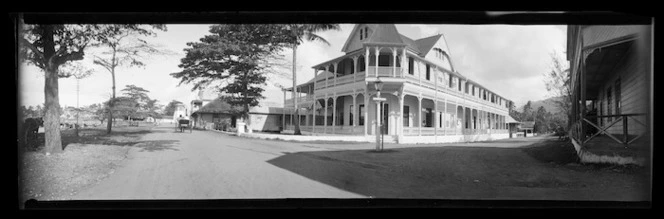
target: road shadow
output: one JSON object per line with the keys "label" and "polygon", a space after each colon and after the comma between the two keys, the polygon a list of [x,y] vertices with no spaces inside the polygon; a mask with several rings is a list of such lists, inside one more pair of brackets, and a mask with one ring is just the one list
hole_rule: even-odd
{"label": "road shadow", "polygon": [[[607,171],[575,170],[549,162],[562,163],[571,161],[566,151],[558,152],[563,155],[547,155],[552,150],[560,150],[543,143],[522,148],[501,148],[458,146],[435,147],[397,148],[385,153],[366,150],[315,151],[291,153],[266,161],[271,164],[315,181],[329,185],[339,189],[369,197],[382,198],[420,198],[453,199],[492,199],[496,198],[515,199],[548,199],[527,191],[542,191],[536,189],[576,189],[583,191],[587,185],[604,184],[614,173]],[[614,183],[616,188],[624,188],[623,181]],[[583,198],[608,194],[584,194]],[[571,195],[567,194],[571,200],[582,196]],[[625,173],[625,178],[636,177]],[[505,192],[500,188],[508,188]],[[563,199],[568,197],[561,195]]]}
{"label": "road shadow", "polygon": [[131,147],[136,147],[141,149],[140,152],[144,152],[145,151],[150,152],[161,151],[170,150],[174,151],[178,151],[180,150],[175,147],[179,145],[179,141],[177,140],[153,140],[149,141],[140,141],[138,142],[134,145]]}
{"label": "road shadow", "polygon": [[[125,128],[117,130],[113,130],[111,134],[107,134],[105,129],[98,128],[94,129],[90,128],[79,129],[79,136],[76,136],[74,129],[66,129],[61,131],[61,139],[63,147],[66,151],[67,146],[73,144],[90,145],[88,144],[115,146],[128,146],[140,148],[142,153],[144,151],[150,152],[170,150],[179,151],[176,147],[180,141],[176,140],[140,140],[142,136],[150,133],[161,132],[165,132],[165,130],[146,129],[147,127],[141,127],[137,128]],[[43,149],[44,139],[44,133],[38,133],[37,140],[38,146],[29,150],[36,151]]]}

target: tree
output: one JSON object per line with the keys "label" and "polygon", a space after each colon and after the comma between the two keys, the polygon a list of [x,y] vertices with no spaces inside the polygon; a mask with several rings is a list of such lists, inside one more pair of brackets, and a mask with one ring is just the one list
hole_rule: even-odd
{"label": "tree", "polygon": [[173,100],[167,104],[164,109],[164,115],[169,116],[173,116],[175,112],[176,108],[178,104],[182,104],[182,102],[175,100]]}
{"label": "tree", "polygon": [[157,34],[150,29],[155,29],[166,31],[166,25],[151,25],[151,28],[147,28],[136,25],[114,25],[107,25],[109,29],[114,30],[108,32],[105,38],[101,41],[101,45],[109,49],[94,56],[94,64],[100,65],[110,73],[112,78],[112,97],[108,103],[109,111],[107,129],[107,134],[111,133],[114,107],[116,99],[115,82],[116,68],[122,66],[135,67],[140,67],[144,66],[145,56],[157,54],[167,54],[167,51],[158,49],[157,47],[140,38],[142,36],[152,36]]}
{"label": "tree", "polygon": [[567,131],[571,125],[570,123],[572,114],[571,110],[572,104],[572,99],[571,76],[568,62],[564,62],[557,52],[553,51],[550,55],[552,60],[552,65],[550,71],[544,74],[544,82],[546,86],[547,91],[552,95],[561,98],[554,98],[553,101],[557,108],[558,108],[567,115],[567,124],[563,126]]}
{"label": "tree", "polygon": [[294,135],[301,135],[300,124],[299,109],[297,101],[296,88],[297,84],[296,63],[297,58],[296,54],[298,46],[306,40],[311,41],[318,41],[330,45],[328,41],[315,33],[317,32],[331,30],[339,30],[340,28],[338,24],[291,24],[287,26],[290,31],[290,34],[292,34],[293,40],[291,43],[293,54],[293,65],[292,67],[293,71],[292,78],[293,88],[292,93],[294,106],[295,108],[294,114],[294,118],[297,118],[294,128]]}
{"label": "tree", "polygon": [[78,62],[76,63],[70,63],[64,64],[60,70],[63,75],[70,75],[75,78],[77,82],[76,87],[77,95],[76,116],[75,135],[79,137],[79,115],[81,111],[79,107],[79,94],[80,80],[89,76],[93,73],[92,69],[87,68]]}
{"label": "tree", "polygon": [[216,83],[220,83],[218,90],[229,104],[233,106],[239,106],[243,107],[242,118],[249,123],[248,117],[249,107],[258,106],[258,100],[263,98],[262,93],[266,78],[265,74],[269,72],[272,63],[270,59],[280,52],[285,45],[292,42],[291,36],[285,26],[281,25],[249,24],[233,24],[231,25],[214,25],[210,27],[211,35],[207,35],[200,39],[200,42],[190,42],[186,44],[191,48],[185,48],[186,56],[181,61],[179,67],[185,70],[170,75],[181,80],[179,84],[190,83],[194,85],[191,91]]}
{"label": "tree", "polygon": [[[151,100],[148,95],[149,91],[141,87],[133,85],[126,85],[126,88],[123,89],[123,95],[131,99],[136,103],[136,107],[135,114],[128,115],[134,117],[138,116],[145,117],[149,114],[149,107],[153,107],[154,103],[156,103],[156,100]],[[152,106],[148,106],[149,103]]]}
{"label": "tree", "polygon": [[531,105],[531,101],[528,101],[524,106],[520,117],[521,121],[530,121],[534,120],[534,113]]}
{"label": "tree", "polygon": [[22,62],[34,65],[44,71],[45,75],[45,101],[44,106],[45,150],[46,154],[61,152],[63,149],[59,127],[60,121],[59,86],[58,79],[64,77],[68,77],[72,75],[63,75],[59,68],[63,65],[69,62],[81,60],[84,58],[84,50],[89,46],[93,45],[103,39],[108,30],[98,25],[78,25],[46,24],[24,24],[22,18],[18,18],[20,32],[18,37],[19,49],[19,56]]}
{"label": "tree", "polygon": [[548,113],[544,107],[540,106],[537,111],[535,115],[535,131],[539,133],[544,133],[548,131],[548,124],[549,118],[547,118],[550,114],[550,112],[548,116],[547,113]]}
{"label": "tree", "polygon": [[93,104],[87,107],[86,108],[85,110],[91,113],[93,118],[100,121],[101,124],[104,124],[103,123],[106,118],[107,113],[106,111],[107,109],[104,104],[98,104],[100,103],[96,104]]}

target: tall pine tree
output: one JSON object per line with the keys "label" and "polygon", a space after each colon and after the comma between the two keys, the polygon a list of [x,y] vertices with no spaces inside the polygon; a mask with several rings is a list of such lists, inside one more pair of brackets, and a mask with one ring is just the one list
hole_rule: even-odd
{"label": "tall pine tree", "polygon": [[242,118],[248,122],[249,108],[259,105],[259,100],[265,97],[262,94],[266,79],[265,74],[270,72],[272,58],[293,41],[293,37],[285,26],[281,25],[251,24],[230,24],[228,25],[213,25],[210,29],[211,35],[207,35],[200,39],[200,42],[191,42],[186,44],[191,48],[185,48],[186,56],[181,61],[179,67],[185,69],[181,72],[171,73],[173,77],[180,79],[180,84],[194,84],[192,91],[213,84],[218,86],[218,90],[227,102],[233,106],[242,108]]}

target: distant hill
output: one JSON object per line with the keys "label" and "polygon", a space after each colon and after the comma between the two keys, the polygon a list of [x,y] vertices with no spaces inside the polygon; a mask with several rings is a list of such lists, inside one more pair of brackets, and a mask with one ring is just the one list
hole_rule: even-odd
{"label": "distant hill", "polygon": [[[553,97],[542,100],[534,101],[531,101],[531,106],[534,111],[538,111],[536,110],[541,106],[543,106],[547,112],[554,114],[561,111],[557,108],[557,107],[553,101],[561,98],[563,97]],[[523,108],[525,104],[515,109],[522,113]]]}

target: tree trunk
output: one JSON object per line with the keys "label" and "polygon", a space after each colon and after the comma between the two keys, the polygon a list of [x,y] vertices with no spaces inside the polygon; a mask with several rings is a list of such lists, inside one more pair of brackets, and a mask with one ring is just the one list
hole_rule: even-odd
{"label": "tree trunk", "polygon": [[46,154],[62,152],[63,148],[62,146],[61,135],[59,126],[60,122],[59,88],[58,79],[58,67],[60,63],[55,63],[53,59],[55,55],[55,50],[53,26],[49,25],[44,25],[44,51],[43,53],[46,58],[45,69],[45,86],[44,90],[45,94],[45,112],[44,116],[45,142],[45,150]]}
{"label": "tree trunk", "polygon": [[243,87],[244,87],[243,95],[244,101],[243,100],[244,106],[244,108],[243,119],[245,123],[245,132],[248,133],[251,128],[250,129],[251,122],[249,116],[249,110],[248,93],[247,95],[248,89],[248,83],[247,81],[248,75],[249,74],[245,73],[245,79]]}
{"label": "tree trunk", "polygon": [[295,120],[294,129],[294,135],[301,135],[300,124],[299,110],[298,103],[298,99],[296,93],[297,90],[296,85],[297,87],[296,81],[297,77],[296,76],[296,56],[297,44],[294,44],[293,47],[293,89],[292,93],[293,95],[294,109],[295,107],[294,114],[294,122]]}
{"label": "tree trunk", "polygon": [[48,66],[45,75],[45,116],[44,120],[45,140],[45,153],[57,153],[62,152],[63,148],[62,145],[60,129],[60,116],[59,93],[58,74],[57,67],[52,66]]}
{"label": "tree trunk", "polygon": [[116,97],[115,92],[115,79],[114,68],[112,72],[111,71],[112,77],[112,96],[111,100],[109,100],[108,120],[107,127],[107,134],[111,134],[112,129],[113,117],[113,112],[115,97]]}

